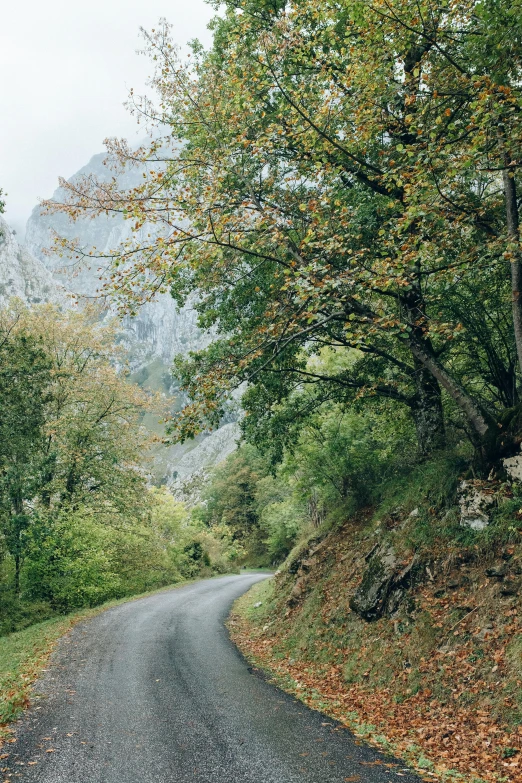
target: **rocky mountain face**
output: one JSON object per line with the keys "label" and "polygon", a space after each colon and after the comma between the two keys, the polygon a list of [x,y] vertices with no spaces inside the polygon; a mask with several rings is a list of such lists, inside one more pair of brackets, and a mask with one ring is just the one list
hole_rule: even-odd
{"label": "rocky mountain face", "polygon": [[[204,347],[208,342],[209,336],[198,329],[196,311],[188,304],[179,311],[168,293],[157,297],[155,301],[142,306],[136,316],[123,318],[120,338],[127,347],[133,379],[145,387],[171,395],[176,394],[177,384],[171,373],[171,366],[174,356]],[[49,280],[83,297],[97,297],[103,285],[103,271],[98,264],[76,266],[54,254],[44,252],[52,246],[54,232],[70,239],[78,238],[83,248],[95,247],[103,253],[113,249],[130,235],[129,223],[119,216],[101,217],[71,222],[63,215],[48,215],[36,206],[27,224],[25,257],[32,258]],[[166,483],[179,493],[193,495],[193,491],[185,488],[196,486],[201,473],[227,456],[236,446],[238,431],[236,423],[228,423],[216,431],[186,444],[156,448],[154,471],[157,482]],[[94,175],[101,180],[110,180],[114,173],[103,164],[104,154],[94,156],[73,178],[83,175]],[[117,178],[121,187],[133,187],[141,179],[140,169],[132,169]],[[162,429],[156,421],[148,420],[146,424],[160,435]],[[60,199],[60,191],[56,191],[53,198]]]}
{"label": "rocky mountain face", "polygon": [[4,219],[0,216],[0,304],[4,305],[12,298],[16,297],[29,305],[44,302],[50,302],[58,304],[66,304],[69,299],[67,291],[54,280],[53,276],[41,261],[36,258],[24,247],[19,245],[15,234]]}
{"label": "rocky mountain face", "polygon": [[[118,215],[79,220],[73,224],[65,215],[46,215],[39,207],[35,207],[27,223],[25,244],[29,252],[42,262],[54,278],[76,294],[92,298],[100,295],[104,280],[104,271],[98,263],[77,265],[62,258],[57,254],[45,253],[46,249],[52,248],[54,232],[71,240],[78,239],[82,247],[89,249],[95,246],[101,254],[111,251],[130,236],[130,223]],[[156,301],[143,305],[136,317],[124,319],[122,337],[128,346],[132,365],[136,370],[158,357],[169,367],[175,355],[203,347],[208,341],[208,337],[197,329],[195,312],[189,305],[178,312],[171,297],[167,294],[156,297]],[[114,173],[103,164],[105,155],[100,154],[93,157],[87,166],[83,167],[72,179],[85,175],[92,175],[103,181],[112,179]],[[135,167],[117,178],[121,186],[130,188],[138,184],[142,171]],[[62,193],[58,189],[52,196],[59,201]]]}

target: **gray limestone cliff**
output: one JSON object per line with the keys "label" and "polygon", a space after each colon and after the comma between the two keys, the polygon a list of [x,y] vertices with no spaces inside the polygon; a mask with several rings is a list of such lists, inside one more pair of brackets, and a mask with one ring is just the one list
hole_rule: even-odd
{"label": "gray limestone cliff", "polygon": [[40,260],[36,258],[24,247],[19,244],[13,231],[4,219],[0,216],[0,305],[4,305],[12,298],[17,298],[29,305],[46,302],[50,302],[60,305],[67,305],[69,298],[67,292],[64,287],[57,283],[50,272]]}
{"label": "gray limestone cliff", "polygon": [[[176,394],[176,383],[170,372],[173,356],[204,347],[209,341],[209,335],[198,328],[196,311],[188,304],[179,311],[168,293],[141,307],[135,317],[123,318],[120,338],[127,348],[133,379],[145,387],[167,394]],[[26,237],[26,250],[39,261],[52,279],[80,296],[93,297],[98,296],[103,284],[103,272],[97,263],[76,267],[56,254],[45,252],[52,247],[54,232],[71,240],[77,238],[83,248],[96,247],[100,253],[108,252],[130,236],[130,224],[119,215],[79,220],[73,223],[65,215],[47,215],[39,207],[35,207],[27,224]],[[156,448],[154,472],[157,481],[166,483],[181,494],[193,495],[192,490],[187,494],[183,488],[234,450],[238,434],[238,425],[229,423],[214,432],[182,445]],[[111,180],[115,174],[104,165],[104,154],[98,154],[72,178],[92,174],[100,180]],[[140,168],[131,169],[118,176],[119,187],[131,188],[139,182],[141,175]],[[149,422],[151,428],[160,434],[161,430],[157,423]],[[59,201],[61,194],[58,189],[53,197]]]}
{"label": "gray limestone cliff", "polygon": [[[81,246],[88,249],[95,247],[101,253],[108,253],[131,235],[130,222],[118,215],[104,216],[72,222],[63,214],[50,215],[43,212],[40,207],[35,207],[27,223],[25,244],[28,250],[46,266],[55,279],[77,294],[87,297],[95,297],[100,294],[104,282],[103,271],[97,262],[78,266],[56,254],[46,252],[53,244],[54,232],[71,240],[78,238]],[[122,336],[129,349],[131,362],[136,369],[157,358],[170,366],[174,355],[203,347],[208,341],[208,337],[197,328],[195,311],[188,305],[178,312],[174,302],[168,294],[163,294],[151,303],[143,304],[135,318],[124,318]],[[85,175],[93,175],[101,181],[113,179],[114,173],[104,165],[104,155],[100,154],[93,157],[87,166],[81,169],[72,179]],[[138,184],[142,173],[138,167],[118,176],[119,187],[130,188]],[[53,195],[53,199],[60,200],[62,194],[59,188]]]}

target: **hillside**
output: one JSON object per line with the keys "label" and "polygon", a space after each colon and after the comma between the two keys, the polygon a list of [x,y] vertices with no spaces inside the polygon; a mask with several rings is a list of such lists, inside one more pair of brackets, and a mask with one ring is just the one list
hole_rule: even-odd
{"label": "hillside", "polygon": [[517,483],[476,482],[475,492],[486,491],[491,501],[483,530],[469,528],[453,489],[445,494],[444,473],[427,465],[415,470],[408,488],[382,507],[365,509],[328,532],[314,532],[294,549],[272,582],[257,586],[237,605],[231,624],[232,636],[246,656],[274,674],[278,682],[309,704],[353,728],[357,734],[401,755],[423,773],[427,780],[500,781],[522,781],[521,681],[522,677],[521,617],[522,573],[521,515],[522,487]]}

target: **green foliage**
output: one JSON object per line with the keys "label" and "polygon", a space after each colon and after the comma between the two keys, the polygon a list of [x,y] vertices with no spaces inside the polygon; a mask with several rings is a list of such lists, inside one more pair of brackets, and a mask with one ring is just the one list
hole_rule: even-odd
{"label": "green foliage", "polygon": [[[63,203],[47,207],[77,217],[119,209],[133,221],[135,235],[108,256],[113,260],[113,288],[131,310],[146,292],[169,288],[179,304],[196,292],[201,327],[214,327],[214,338],[208,348],[178,359],[177,371],[191,399],[175,417],[175,433],[181,440],[220,422],[233,389],[248,381],[247,411],[267,416],[300,385],[316,385],[321,398],[352,403],[363,396],[380,396],[411,415],[422,456],[445,447],[444,412],[466,432],[486,465],[517,444],[498,438],[497,420],[504,407],[518,404],[522,341],[512,324],[522,320],[516,277],[522,266],[515,181],[522,142],[519,83],[521,72],[520,0],[477,0],[446,6],[397,0],[384,4],[303,0],[293,3],[225,1],[213,23],[214,44],[207,53],[198,44],[187,64],[176,58],[167,22],[144,36],[156,70],[153,83],[159,94],[158,123],[165,126],[165,137],[137,153],[149,172],[142,185],[130,191],[100,185],[90,177],[73,185]],[[346,355],[357,348],[358,361],[318,371],[307,361],[327,345]],[[116,141],[108,146],[118,165],[134,162],[137,154]],[[157,240],[140,245],[139,231],[145,222],[157,224]],[[152,163],[161,149],[168,175]],[[507,261],[514,273],[511,284],[505,270]]]}
{"label": "green foliage", "polygon": [[399,455],[394,453],[400,441],[401,435],[400,422],[395,430],[386,431],[386,419],[370,411],[358,414],[334,405],[324,407],[308,420],[302,431],[296,447],[287,458],[287,469],[293,469],[298,490],[304,494],[316,492],[319,516],[322,509],[340,508],[345,514],[369,502],[375,489],[384,479],[391,466],[392,456],[396,459]]}
{"label": "green foliage", "polygon": [[23,536],[31,521],[30,503],[42,483],[47,461],[45,424],[45,408],[48,403],[52,364],[44,349],[42,342],[24,331],[15,331],[16,320],[0,324],[0,522],[5,550],[15,562],[14,587],[19,590],[20,567],[23,555]]}
{"label": "green foliage", "polygon": [[466,469],[469,459],[469,455],[461,455],[449,451],[438,454],[430,460],[423,462],[413,462],[408,465],[398,461],[395,473],[383,481],[375,498],[379,501],[378,514],[383,516],[398,508],[402,509],[405,513],[409,513],[419,505],[431,508],[434,513],[444,512],[453,506],[459,475]]}
{"label": "green foliage", "polygon": [[[65,312],[46,306],[29,311],[17,302],[0,312],[0,558],[0,633],[7,633],[52,615],[174,583],[184,578],[226,570],[231,562],[228,531],[214,534],[166,491],[147,489],[146,461],[150,440],[140,425],[143,414],[157,412],[157,400],[129,382],[124,369],[124,356],[115,345],[113,328],[101,327],[95,311]],[[114,366],[117,361],[123,369],[118,373]]]}
{"label": "green foliage", "polygon": [[257,488],[257,499],[260,521],[260,527],[264,535],[264,542],[269,562],[281,563],[291,551],[297,539],[309,524],[307,501],[298,493],[290,476],[279,475],[275,477],[269,476],[259,482]]}
{"label": "green foliage", "polygon": [[230,536],[235,548],[235,557],[241,560],[246,553],[253,563],[260,557],[262,564],[264,553],[256,495],[257,483],[267,474],[267,467],[264,460],[253,446],[245,446],[229,456],[225,462],[214,470],[211,480],[202,495],[202,503],[197,512],[203,524],[210,529],[225,529]]}
{"label": "green foliage", "polygon": [[84,606],[92,606],[125,593],[120,591],[121,584],[113,554],[113,532],[110,527],[94,519],[84,512],[65,512],[57,518],[50,517],[41,519],[32,526],[28,542],[22,584],[25,599],[29,601],[47,601],[54,610],[65,612]]}
{"label": "green foliage", "polygon": [[[341,405],[323,403],[312,393],[306,414],[295,428],[289,425],[294,411],[304,410],[303,399],[309,392],[298,392],[280,406],[268,429],[258,434],[258,448],[246,443],[214,470],[203,496],[203,505],[196,511],[203,523],[213,530],[216,525],[227,525],[234,539],[244,550],[242,560],[251,564],[282,563],[300,537],[315,529],[341,522],[362,506],[375,501],[392,479],[405,474],[411,462],[413,436],[407,417],[390,422],[386,405],[366,406],[358,412]],[[284,433],[280,425],[283,420],[290,422]],[[274,444],[279,461],[274,461]]]}

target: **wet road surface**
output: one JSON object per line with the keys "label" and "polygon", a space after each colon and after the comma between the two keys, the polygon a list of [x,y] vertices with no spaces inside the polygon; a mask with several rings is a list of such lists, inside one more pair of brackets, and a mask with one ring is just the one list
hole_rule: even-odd
{"label": "wet road surface", "polygon": [[50,668],[36,688],[41,695],[17,725],[17,742],[5,748],[10,758],[0,761],[0,779],[44,783],[342,783],[346,781],[418,783],[420,779],[389,758],[357,742],[348,731],[284,693],[251,670],[229,639],[224,623],[233,601],[265,574],[245,574],[202,581],[115,607],[76,627],[61,641]]}

